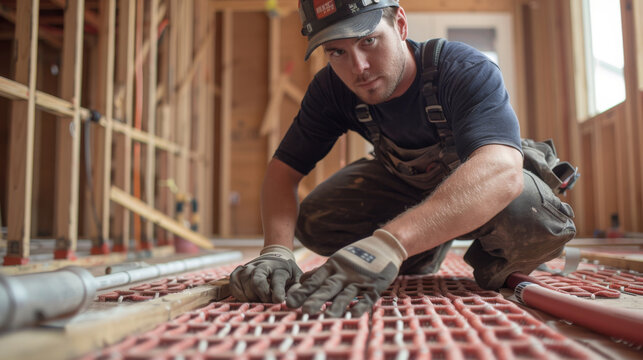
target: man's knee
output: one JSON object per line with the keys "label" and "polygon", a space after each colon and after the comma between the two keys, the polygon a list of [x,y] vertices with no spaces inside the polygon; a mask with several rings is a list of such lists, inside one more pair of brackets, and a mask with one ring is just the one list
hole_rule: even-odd
{"label": "man's knee", "polygon": [[489,222],[475,232],[473,238],[477,239],[465,255],[465,260],[475,268],[474,274],[479,284],[486,288],[499,288],[511,272],[519,271],[529,273],[540,264],[558,256],[565,244],[575,236],[576,229],[572,219],[574,215],[570,206],[559,199],[544,182],[528,171],[525,171],[525,187],[521,195]]}
{"label": "man's knee", "polygon": [[355,232],[355,229],[350,229],[350,224],[343,222],[338,222],[337,214],[342,209],[330,209],[316,208],[313,206],[307,206],[305,200],[300,207],[300,213],[297,222],[295,232],[295,237],[308,249],[322,256],[329,256],[346,245],[358,240],[364,236]]}

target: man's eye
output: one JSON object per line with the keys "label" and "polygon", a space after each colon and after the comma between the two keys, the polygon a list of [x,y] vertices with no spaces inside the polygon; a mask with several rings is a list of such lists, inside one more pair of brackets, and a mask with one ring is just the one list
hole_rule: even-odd
{"label": "man's eye", "polygon": [[364,44],[369,45],[373,44],[375,41],[375,37],[367,37],[369,38],[365,38],[363,41]]}
{"label": "man's eye", "polygon": [[330,55],[336,57],[340,56],[344,54],[344,51],[339,49],[336,49],[332,51],[331,50]]}

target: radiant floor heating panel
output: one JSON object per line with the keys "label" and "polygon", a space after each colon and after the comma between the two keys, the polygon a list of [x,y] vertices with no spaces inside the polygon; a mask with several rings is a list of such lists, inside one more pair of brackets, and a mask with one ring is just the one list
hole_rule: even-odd
{"label": "radiant floor heating panel", "polygon": [[[280,304],[237,303],[231,298],[182,315],[146,333],[129,336],[119,343],[87,355],[83,359],[329,359],[590,359],[596,356],[575,342],[552,329],[498,293],[480,289],[472,279],[471,269],[460,256],[450,253],[438,274],[421,276],[399,276],[374,306],[372,315],[366,314],[359,318],[328,319],[321,315],[309,316]],[[165,279],[133,287],[130,294],[115,292],[99,296],[98,301],[137,301],[160,296],[182,287],[171,285],[182,283],[189,287],[228,274],[236,266],[230,265]],[[556,279],[565,277],[539,272],[537,277],[560,291],[592,296],[618,297],[619,291],[594,282],[606,280],[600,276],[623,276],[635,285],[643,280],[638,274],[608,273],[592,264],[584,264],[579,271],[588,271],[599,280],[586,278],[572,284]],[[325,259],[314,256],[305,261],[301,268],[308,270],[320,265]]]}

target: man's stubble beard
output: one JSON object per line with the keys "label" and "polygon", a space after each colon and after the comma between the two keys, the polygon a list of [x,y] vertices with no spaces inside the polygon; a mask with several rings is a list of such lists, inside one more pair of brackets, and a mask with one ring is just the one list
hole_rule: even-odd
{"label": "man's stubble beard", "polygon": [[[373,105],[381,103],[388,101],[399,85],[402,80],[404,73],[406,64],[403,45],[400,45],[400,54],[402,54],[401,59],[401,65],[399,73],[398,72],[397,77],[390,87],[386,89],[384,94],[380,98],[375,100],[374,102],[370,102],[365,100],[360,97],[360,100],[368,104]],[[371,89],[367,91],[370,96],[376,93],[377,89]]]}

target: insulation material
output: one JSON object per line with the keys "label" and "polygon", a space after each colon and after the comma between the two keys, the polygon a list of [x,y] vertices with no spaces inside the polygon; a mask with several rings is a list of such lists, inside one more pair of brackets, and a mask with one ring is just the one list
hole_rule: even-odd
{"label": "insulation material", "polygon": [[[117,344],[85,356],[83,360],[114,359],[358,359],[503,359],[520,358],[543,359],[592,359],[594,354],[549,327],[496,292],[480,289],[470,277],[470,270],[458,256],[450,254],[439,275],[399,276],[374,306],[373,313],[354,319],[347,317],[337,319],[325,318],[323,314],[309,316],[280,304],[239,303],[230,298],[184,314],[146,333],[129,336]],[[305,270],[323,262],[323,258],[314,257],[319,261],[311,261]]]}

